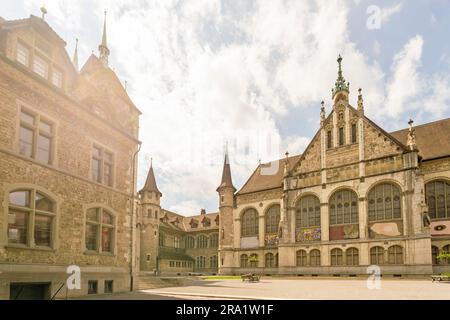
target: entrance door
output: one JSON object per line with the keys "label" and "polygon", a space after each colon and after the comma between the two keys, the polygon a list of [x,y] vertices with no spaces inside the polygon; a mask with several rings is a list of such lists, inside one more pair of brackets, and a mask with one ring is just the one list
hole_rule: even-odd
{"label": "entrance door", "polygon": [[51,283],[10,283],[10,300],[50,300],[50,293]]}

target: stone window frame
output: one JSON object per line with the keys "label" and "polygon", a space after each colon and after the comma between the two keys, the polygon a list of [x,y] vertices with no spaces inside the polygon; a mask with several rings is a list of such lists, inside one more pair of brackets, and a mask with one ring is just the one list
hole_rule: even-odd
{"label": "stone window frame", "polygon": [[[450,205],[447,204],[450,203],[449,193],[450,191],[450,180],[445,178],[437,178],[425,182],[425,200],[428,206],[428,210],[431,220],[446,220],[450,219]],[[436,194],[436,183],[444,183],[444,192],[442,195],[444,198],[444,217],[438,217],[438,196],[441,196]],[[429,186],[433,184],[434,190],[433,194],[431,194]],[[429,197],[434,196],[434,202],[432,207]],[[432,211],[434,207],[434,213]]]}
{"label": "stone window frame", "polygon": [[[265,213],[264,217],[265,227],[264,225],[265,233],[266,235],[277,234],[278,232],[279,223],[281,218],[281,208],[280,204],[273,204],[269,206],[268,207]],[[272,210],[275,208],[278,208],[278,212]]]}
{"label": "stone window frame", "polygon": [[[241,229],[240,227],[241,234],[241,238],[250,237],[259,237],[259,211],[252,207],[251,207],[244,209],[242,212],[240,222],[241,220]],[[245,219],[245,216],[250,213],[254,214],[254,220],[253,218],[249,218]]]}
{"label": "stone window frame", "polygon": [[[309,265],[314,267],[318,267],[321,266],[321,251],[318,249],[313,249],[309,251]],[[314,257],[312,254],[314,253]],[[317,256],[315,254],[318,253]],[[314,258],[315,260],[313,260]],[[312,262],[314,261],[314,263]],[[316,263],[317,262],[319,263]]]}
{"label": "stone window frame", "polygon": [[[372,223],[387,221],[403,221],[403,207],[402,203],[403,199],[403,193],[402,188],[399,184],[390,180],[388,181],[380,181],[372,185],[367,192],[367,205],[367,222]],[[392,209],[391,218],[386,218],[386,201],[387,197],[385,193],[387,185],[391,187],[390,197],[391,209]],[[380,202],[378,200],[380,199],[378,193],[380,188],[382,188],[382,200],[381,202],[383,214],[381,219],[378,219],[380,209],[378,207]],[[370,211],[371,205],[371,199],[375,205],[375,219],[371,219]],[[394,200],[395,196],[399,196],[398,203],[400,208],[394,208]],[[395,209],[399,209],[400,217],[394,217]]]}
{"label": "stone window frame", "polygon": [[350,140],[351,144],[355,144],[358,143],[358,125],[357,121],[351,121],[350,124]]}
{"label": "stone window frame", "polygon": [[194,249],[195,247],[195,237],[191,235],[187,235],[185,239],[185,248],[188,249]]}
{"label": "stone window frame", "polygon": [[[19,38],[18,38],[16,43],[14,55],[14,60],[24,66],[28,68],[30,67],[31,57],[31,50],[32,52],[30,45],[29,45],[25,42]],[[24,50],[28,51],[26,53],[26,63],[21,62],[19,59],[19,46],[21,46]]]}
{"label": "stone window frame", "polygon": [[249,264],[248,259],[249,258],[247,254],[241,254],[240,257],[240,267],[243,268],[248,268]]}
{"label": "stone window frame", "polygon": [[381,246],[377,245],[372,247],[369,249],[369,260],[371,265],[385,265],[387,261],[386,260],[385,253],[385,249]]}
{"label": "stone window frame", "polygon": [[200,269],[205,269],[206,267],[206,257],[204,256],[197,256],[195,260],[196,264],[195,262],[195,267],[197,270]]}
{"label": "stone window frame", "polygon": [[[93,182],[97,184],[111,188],[116,188],[116,182],[117,152],[101,143],[92,139],[91,144],[89,164],[89,170],[88,179]],[[100,170],[99,170],[101,174],[100,181],[94,179],[93,174],[93,160],[100,160]],[[111,183],[110,185],[104,182],[105,170],[104,171],[105,166],[105,162],[112,167],[110,175],[111,175]],[[111,155],[112,161],[105,161],[104,153],[108,153]],[[101,156],[94,156],[94,149],[101,149]]]}
{"label": "stone window frame", "polygon": [[296,251],[296,266],[299,267],[303,267],[308,265],[308,261],[307,257],[308,255],[307,251],[303,249],[300,249]]}
{"label": "stone window frame", "polygon": [[209,248],[209,238],[208,236],[204,234],[199,234],[201,235],[197,235],[196,240],[196,248],[199,249],[205,249]]}
{"label": "stone window frame", "polygon": [[209,248],[218,248],[219,246],[219,235],[216,231],[215,233],[212,233],[209,238]]}
{"label": "stone window frame", "polygon": [[209,267],[212,269],[217,269],[218,267],[218,256],[216,255],[214,255],[209,257]]}
{"label": "stone window frame", "polygon": [[387,249],[387,256],[388,254],[387,264],[392,265],[402,265],[405,263],[404,254],[404,248],[401,246],[396,244],[391,246]]}
{"label": "stone window frame", "polygon": [[[13,149],[19,156],[45,166],[53,167],[57,167],[57,154],[58,132],[59,122],[54,118],[35,108],[29,104],[19,99],[16,101],[17,109],[16,131],[15,144]],[[33,132],[32,153],[31,157],[23,154],[20,151],[20,134],[22,126]],[[50,139],[49,163],[42,162],[37,158],[38,136],[41,134]],[[27,124],[21,119],[22,112],[34,117],[34,121],[33,125]],[[41,130],[40,125],[43,122],[51,126],[51,132],[49,133]]]}
{"label": "stone window frame", "polygon": [[[34,190],[34,192],[38,192],[48,197],[53,202],[54,208],[54,212],[52,230],[52,239],[50,247],[46,247],[33,245],[34,243],[34,237],[32,242],[29,234],[32,229],[34,233],[34,225],[28,229],[28,245],[8,243],[8,223],[4,223],[3,230],[0,236],[0,247],[11,248],[15,248],[27,250],[50,251],[57,251],[59,247],[59,232],[60,214],[61,198],[49,190],[38,185],[27,183],[16,183],[12,184],[4,184],[4,196],[3,200],[4,206],[4,221],[8,222],[9,206],[9,194],[12,192],[26,190]],[[32,203],[31,198],[30,199],[30,203]]]}
{"label": "stone window frame", "polygon": [[[117,233],[119,216],[116,210],[102,203],[92,203],[87,205],[83,205],[83,237],[82,246],[83,254],[88,255],[98,255],[117,256]],[[112,227],[113,231],[112,238],[112,250],[109,252],[102,252],[101,243],[101,229],[103,224],[101,221],[101,216],[98,223],[99,228],[98,235],[100,235],[97,240],[98,246],[97,250],[88,250],[86,247],[86,233],[88,221],[87,218],[88,211],[92,209],[99,209],[103,210],[112,215],[113,219],[113,223]]]}
{"label": "stone window frame", "polygon": [[276,259],[276,255],[271,252],[269,252],[264,255],[265,268],[273,268],[277,267]]}
{"label": "stone window frame", "polygon": [[355,247],[351,247],[345,250],[345,263],[343,263],[347,266],[358,266],[359,264],[359,249]]}
{"label": "stone window frame", "polygon": [[345,265],[344,260],[344,253],[342,249],[340,248],[334,248],[330,250],[330,265],[333,266],[343,266]]}
{"label": "stone window frame", "polygon": [[[295,203],[295,230],[299,230],[302,228],[308,228],[321,227],[321,206],[319,197],[316,194],[306,193],[300,197]],[[305,201],[310,200],[314,201],[314,204],[318,204],[319,209],[317,213],[317,206],[313,207],[313,212],[310,212],[309,207],[305,209],[307,209],[306,215],[307,217],[307,221],[306,225],[302,226],[301,209],[304,208],[300,206]],[[311,217],[309,216],[314,216],[314,223],[310,224]],[[318,216],[318,225],[316,222]]]}
{"label": "stone window frame", "polygon": [[432,264],[433,265],[438,265],[439,263],[438,259],[437,261],[437,256],[438,256],[441,250],[437,246],[433,245],[431,247]]}
{"label": "stone window frame", "polygon": [[[339,226],[346,225],[359,224],[359,202],[358,193],[350,187],[343,187],[335,190],[331,193],[328,200],[329,222],[329,226]],[[337,197],[338,193],[350,192],[350,204],[349,202],[350,210],[350,222],[345,222],[345,202],[343,199],[339,204]],[[342,222],[338,224],[338,214],[336,211],[336,217],[334,220],[337,222],[335,223],[332,222],[332,216],[333,210],[332,208],[334,197],[336,197],[335,206],[335,211],[337,206],[342,203]],[[352,205],[354,201],[356,204],[356,212],[355,219],[353,219],[352,214]]]}

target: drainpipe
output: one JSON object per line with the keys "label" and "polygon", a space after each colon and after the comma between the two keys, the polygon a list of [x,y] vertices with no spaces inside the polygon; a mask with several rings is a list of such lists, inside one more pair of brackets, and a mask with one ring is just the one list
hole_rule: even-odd
{"label": "drainpipe", "polygon": [[135,198],[136,192],[135,188],[136,184],[136,158],[141,149],[142,144],[140,141],[138,145],[138,150],[134,153],[133,158],[132,167],[133,165],[132,184],[131,204],[131,208],[130,231],[130,250],[131,254],[130,261],[130,292],[133,291],[133,286],[134,260],[134,256],[135,246],[133,234],[134,234],[135,223],[134,219],[135,213]]}

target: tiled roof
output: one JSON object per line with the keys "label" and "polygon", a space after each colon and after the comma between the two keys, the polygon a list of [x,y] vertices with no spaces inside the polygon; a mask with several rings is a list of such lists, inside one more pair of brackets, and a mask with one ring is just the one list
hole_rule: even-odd
{"label": "tiled roof", "polygon": [[[216,224],[216,220],[219,214],[220,213],[208,213],[203,215],[189,216],[183,216],[179,214],[163,209],[162,210],[163,217],[167,218],[166,226],[168,224],[174,228],[187,232],[195,232],[213,230],[218,230],[218,225]],[[210,225],[205,227],[202,223],[205,218],[209,219]],[[192,228],[191,222],[192,220],[197,221],[197,228]],[[178,220],[178,225],[173,223]]]}

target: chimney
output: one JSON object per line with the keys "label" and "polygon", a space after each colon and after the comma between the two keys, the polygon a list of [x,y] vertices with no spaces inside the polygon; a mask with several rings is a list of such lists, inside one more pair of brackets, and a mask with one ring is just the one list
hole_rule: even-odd
{"label": "chimney", "polygon": [[205,209],[201,209],[201,215],[206,215],[206,210]]}

